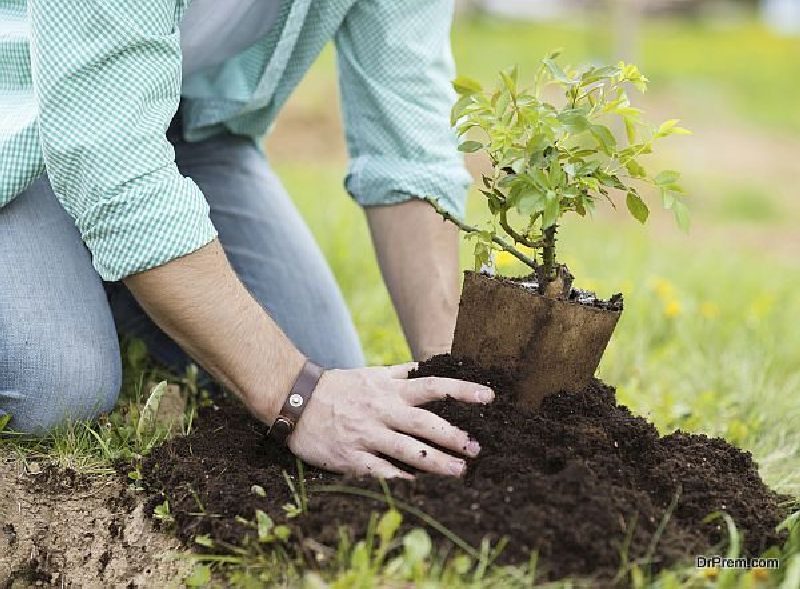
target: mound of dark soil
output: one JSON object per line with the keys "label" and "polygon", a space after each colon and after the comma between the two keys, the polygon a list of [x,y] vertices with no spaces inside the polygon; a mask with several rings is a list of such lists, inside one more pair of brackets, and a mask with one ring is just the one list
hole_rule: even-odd
{"label": "mound of dark soil", "polygon": [[[578,574],[610,579],[619,571],[626,546],[629,561],[651,557],[654,570],[709,552],[726,537],[723,522],[702,523],[707,514],[723,510],[733,517],[744,536],[745,551],[752,556],[782,540],[773,529],[787,514],[783,498],[765,486],[750,455],[721,440],[678,432],[660,438],[654,426],[615,403],[614,390],[597,380],[579,392],[564,392],[548,398],[536,413],[521,412],[504,393],[510,382],[501,375],[486,375],[446,355],[421,365],[415,376],[447,376],[489,384],[498,392],[496,402],[486,407],[470,406],[449,400],[432,404],[431,409],[477,437],[483,450],[463,479],[421,474],[413,481],[389,481],[392,496],[425,512],[470,544],[477,547],[483,538],[511,540],[499,558],[502,563],[524,562],[535,549],[549,579]],[[179,537],[190,545],[197,535],[208,534],[220,544],[241,544],[255,530],[236,521],[237,515],[252,520],[257,508],[266,511],[278,523],[288,523],[293,531],[291,543],[300,551],[308,550],[308,539],[335,547],[341,526],[347,526],[354,536],[364,533],[372,511],[385,511],[386,504],[354,495],[313,491],[316,486],[333,484],[355,486],[382,492],[376,481],[339,476],[307,468],[308,512],[288,520],[282,507],[292,499],[282,472],[296,473],[295,458],[265,439],[265,427],[252,419],[242,407],[232,401],[222,403],[200,416],[193,434],[167,442],[144,461],[143,474],[154,494],[151,507],[168,497]],[[251,492],[253,485],[264,487],[266,498]],[[422,523],[406,514],[408,527]]]}

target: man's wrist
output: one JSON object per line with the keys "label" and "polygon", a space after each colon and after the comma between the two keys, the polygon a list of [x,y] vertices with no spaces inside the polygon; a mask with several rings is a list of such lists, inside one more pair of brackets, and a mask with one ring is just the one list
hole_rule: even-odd
{"label": "man's wrist", "polygon": [[281,354],[282,358],[276,362],[274,358],[264,367],[264,377],[256,390],[248,391],[247,404],[256,415],[265,423],[271,426],[278,416],[285,401],[302,370],[307,359],[299,350],[293,349]]}
{"label": "man's wrist", "polygon": [[301,371],[293,385],[281,408],[280,413],[272,425],[269,432],[271,439],[280,444],[286,444],[287,438],[293,433],[309,402],[320,379],[324,373],[324,369],[307,359]]}

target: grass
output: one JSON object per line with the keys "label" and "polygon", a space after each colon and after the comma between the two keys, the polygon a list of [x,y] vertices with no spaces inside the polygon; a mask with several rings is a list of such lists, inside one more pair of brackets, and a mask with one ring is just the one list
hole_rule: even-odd
{"label": "grass", "polygon": [[[689,236],[679,234],[655,212],[652,227],[645,229],[610,211],[589,224],[567,223],[562,232],[562,258],[569,263],[581,286],[606,294],[624,291],[627,308],[600,368],[600,376],[618,387],[619,398],[666,432],[676,428],[723,436],[753,453],[767,482],[780,491],[800,497],[800,412],[796,409],[800,382],[800,333],[796,328],[800,310],[800,265],[795,257],[780,255],[783,232],[800,220],[797,204],[790,197],[798,179],[767,170],[760,175],[707,164],[692,166],[697,150],[683,155],[681,145],[699,145],[714,153],[718,148],[701,132],[677,146],[661,163],[689,168],[687,186],[694,197],[694,229]],[[657,90],[648,100],[656,109],[662,101],[689,118],[714,127],[754,129],[765,146],[776,146],[766,161],[786,156],[785,132],[800,130],[800,111],[795,106],[800,80],[794,75],[800,40],[776,38],[756,24],[722,26],[666,21],[646,24],[641,45],[642,66]],[[308,571],[301,564],[270,550],[228,557],[229,582],[242,587],[293,580],[307,587],[354,587],[426,585],[432,587],[531,587],[537,565],[509,568],[490,567],[489,546],[467,560],[434,553],[422,530],[399,538],[384,514],[376,518],[373,536],[354,542],[344,539],[320,573]],[[370,363],[391,363],[407,360],[409,355],[372,253],[363,216],[341,189],[342,162],[310,161],[283,156],[274,158],[274,164],[320,242],[349,303]],[[15,436],[0,436],[0,452],[14,452],[31,460],[51,458],[85,472],[105,472],[114,459],[134,460],[167,434],[155,429],[143,437],[135,434],[147,393],[142,384],[152,378],[141,350],[134,345],[125,348],[128,379],[118,411],[100,424],[74,424],[47,440],[25,441]],[[499,68],[516,62],[529,71],[544,51],[565,45],[568,60],[603,59],[609,38],[592,32],[585,24],[539,25],[479,19],[459,22],[453,36],[459,70],[486,80]],[[795,525],[780,574],[764,577],[764,571],[669,571],[654,579],[633,563],[623,574],[629,585],[645,587],[800,587],[800,526]],[[325,116],[334,82],[331,51],[327,51],[288,109],[308,117]],[[224,563],[200,561],[190,581],[202,586]],[[479,217],[477,197],[472,195],[470,217]],[[514,261],[500,259],[504,271],[514,273]],[[731,529],[729,546],[736,548],[736,530]],[[192,388],[192,376],[186,376],[183,387]],[[183,427],[191,428],[191,408]],[[745,149],[751,135],[740,136]],[[469,265],[469,253],[464,249],[463,263]]]}

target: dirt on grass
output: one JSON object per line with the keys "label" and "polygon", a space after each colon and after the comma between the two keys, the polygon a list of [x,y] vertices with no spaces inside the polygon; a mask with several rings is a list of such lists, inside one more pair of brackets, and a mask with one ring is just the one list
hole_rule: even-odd
{"label": "dirt on grass", "polygon": [[[728,536],[723,520],[703,522],[711,512],[724,511],[732,516],[743,535],[743,551],[752,556],[783,540],[773,530],[788,513],[785,499],[764,485],[751,456],[722,440],[680,432],[660,437],[654,426],[615,402],[614,390],[596,379],[582,391],[560,393],[546,399],[538,412],[522,412],[505,393],[511,382],[501,374],[486,374],[446,355],[422,364],[414,376],[449,376],[491,385],[497,392],[497,400],[489,406],[470,406],[450,400],[434,403],[429,408],[476,436],[483,450],[462,479],[420,473],[413,481],[392,480],[387,485],[394,500],[422,510],[473,547],[486,537],[495,542],[506,536],[510,541],[498,558],[501,563],[526,563],[532,550],[538,551],[544,578],[553,579],[574,575],[610,580],[628,563],[649,560],[654,570],[691,560],[694,555],[712,553]],[[333,485],[384,493],[375,480],[345,477],[305,468],[307,512],[289,519],[283,505],[294,502],[283,473],[289,473],[298,487],[295,458],[265,438],[265,429],[236,402],[223,400],[200,416],[191,435],[175,439],[156,449],[143,465],[143,475],[152,493],[148,511],[168,498],[178,537],[191,547],[196,536],[209,535],[216,544],[213,551],[254,541],[256,530],[239,519],[253,520],[257,509],[267,512],[278,524],[288,524],[292,531],[288,546],[314,565],[329,552],[320,547],[336,547],[342,526],[354,537],[364,535],[372,512],[386,511],[386,502],[322,488]],[[404,526],[412,527],[423,523],[406,513]],[[447,547],[448,541],[434,532],[440,546]],[[252,489],[262,487],[265,497]]]}
{"label": "dirt on grass", "polygon": [[0,589],[38,587],[122,588],[153,587],[164,588],[176,586],[189,567],[189,561],[171,558],[183,548],[175,538],[153,531],[151,521],[146,517],[142,500],[128,490],[127,485],[114,475],[84,475],[48,464],[21,461],[7,456],[0,465]]}

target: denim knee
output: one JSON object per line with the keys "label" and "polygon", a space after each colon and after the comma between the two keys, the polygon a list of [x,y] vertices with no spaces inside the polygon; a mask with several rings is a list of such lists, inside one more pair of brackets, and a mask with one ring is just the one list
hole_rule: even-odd
{"label": "denim knee", "polygon": [[106,347],[77,341],[49,341],[27,342],[13,350],[6,349],[0,360],[0,414],[11,414],[9,428],[15,431],[41,435],[69,421],[90,419],[113,409],[120,390],[122,378],[121,360],[116,340]]}

